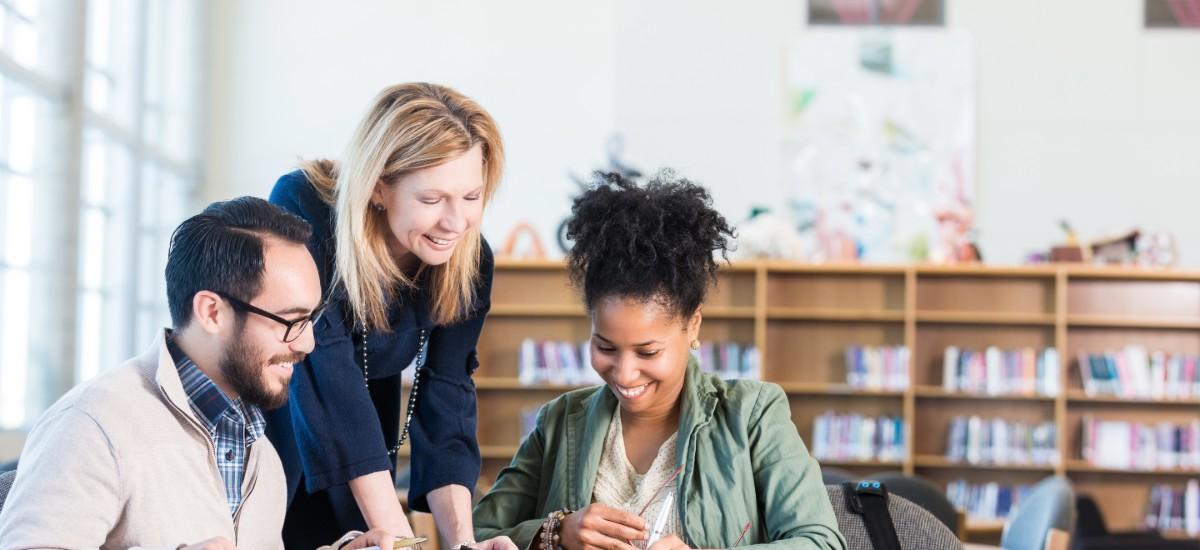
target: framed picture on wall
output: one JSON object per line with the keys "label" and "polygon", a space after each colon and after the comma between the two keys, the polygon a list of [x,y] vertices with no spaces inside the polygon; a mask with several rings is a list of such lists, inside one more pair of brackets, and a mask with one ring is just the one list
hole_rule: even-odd
{"label": "framed picture on wall", "polygon": [[944,26],[944,0],[808,0],[808,22],[812,25],[851,26]]}
{"label": "framed picture on wall", "polygon": [[1200,0],[1144,0],[1144,24],[1146,28],[1169,28],[1200,29]]}

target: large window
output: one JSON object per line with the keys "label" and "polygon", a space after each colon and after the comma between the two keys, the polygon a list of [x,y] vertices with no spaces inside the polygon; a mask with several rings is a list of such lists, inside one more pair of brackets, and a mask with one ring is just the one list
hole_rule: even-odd
{"label": "large window", "polygon": [[170,232],[190,210],[197,181],[203,33],[206,17],[204,0],[0,0],[0,239],[0,429],[24,428],[66,389],[140,352],[168,321],[162,275]]}

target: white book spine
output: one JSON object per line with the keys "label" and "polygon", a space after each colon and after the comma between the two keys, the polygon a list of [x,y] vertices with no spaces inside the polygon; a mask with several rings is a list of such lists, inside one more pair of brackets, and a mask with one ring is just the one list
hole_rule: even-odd
{"label": "white book spine", "polygon": [[1049,347],[1044,350],[1043,355],[1045,378],[1043,384],[1043,389],[1046,396],[1058,396],[1060,389],[1060,380],[1061,372],[1059,359],[1057,351],[1055,347]]}
{"label": "white book spine", "polygon": [[519,384],[526,385],[536,384],[538,375],[537,356],[537,346],[534,340],[527,338],[522,341],[519,350],[519,361],[518,374]]}
{"label": "white book spine", "polygon": [[1188,481],[1185,491],[1185,530],[1189,536],[1195,536],[1200,535],[1200,480],[1193,479]]}
{"label": "white book spine", "polygon": [[986,390],[989,395],[998,395],[1004,392],[1003,357],[999,349],[994,347],[988,347],[985,353],[986,373]]}
{"label": "white book spine", "polygon": [[959,349],[953,345],[946,348],[944,355],[943,374],[943,390],[947,392],[956,392],[959,388],[959,383],[957,374],[957,370],[959,358]]}

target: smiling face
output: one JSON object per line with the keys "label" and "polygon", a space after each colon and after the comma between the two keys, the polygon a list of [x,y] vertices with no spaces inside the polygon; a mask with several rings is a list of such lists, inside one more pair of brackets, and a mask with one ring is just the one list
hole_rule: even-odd
{"label": "smiling face", "polygon": [[618,297],[600,299],[592,309],[591,361],[594,368],[619,400],[621,408],[627,413],[649,416],[669,415],[677,406],[684,381],[691,342],[697,338],[701,319],[699,311],[684,320],[654,300],[642,301]]}
{"label": "smiling face", "polygon": [[[242,316],[222,353],[218,367],[226,383],[245,403],[268,409],[278,408],[286,402],[293,364],[302,361],[315,345],[311,322],[293,342],[284,342],[286,327],[275,321],[258,315],[246,313]],[[255,306],[288,320],[309,316],[321,300],[321,288],[316,265],[305,245],[269,238],[265,240],[264,256],[265,268],[262,275],[261,292],[249,301]]]}
{"label": "smiling face", "polygon": [[449,261],[456,245],[471,230],[478,227],[482,215],[485,186],[482,146],[476,145],[466,152],[440,165],[418,170],[404,176],[391,185],[378,184],[371,201],[383,206],[391,232],[389,243],[397,261],[404,263],[413,255],[423,263],[432,266],[440,265]]}

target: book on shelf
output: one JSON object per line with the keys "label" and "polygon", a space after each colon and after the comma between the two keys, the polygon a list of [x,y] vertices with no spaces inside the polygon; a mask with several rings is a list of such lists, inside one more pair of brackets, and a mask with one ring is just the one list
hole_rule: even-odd
{"label": "book on shelf", "polygon": [[845,351],[846,379],[848,385],[859,389],[880,390],[894,390],[901,391],[908,388],[910,377],[909,365],[910,361],[910,352],[906,346],[855,346],[847,346]]}
{"label": "book on shelf", "polygon": [[1130,345],[1121,350],[1096,353],[1080,353],[1078,357],[1079,369],[1085,392],[1091,396],[1111,396],[1127,398],[1165,399],[1181,399],[1200,398],[1200,370],[1197,366],[1197,356],[1169,353],[1161,351],[1148,351],[1144,346]]}
{"label": "book on shelf", "polygon": [[902,417],[885,415],[878,417],[865,416],[856,413],[842,414],[828,411],[814,419],[811,447],[813,456],[819,460],[902,462],[906,455],[906,447],[904,439],[904,421]]}
{"label": "book on shelf", "polygon": [[1039,352],[1031,348],[1004,350],[991,346],[981,352],[952,346],[945,348],[943,359],[943,389],[947,392],[960,392],[993,395],[1027,395],[1056,396],[1059,391],[1059,360],[1056,348],[1048,347]]}
{"label": "book on shelf", "polygon": [[523,385],[555,384],[560,385],[602,385],[603,381],[591,367],[590,354],[590,345],[587,341],[581,343],[562,341],[540,341],[528,338],[523,340],[518,352],[518,380]]}
{"label": "book on shelf", "polygon": [[1060,462],[1057,447],[1057,428],[1053,421],[1034,423],[1011,421],[1001,418],[985,418],[978,416],[959,416],[952,419],[949,427],[946,458],[951,461],[975,465],[1002,465],[1051,466]]}
{"label": "book on shelf", "polygon": [[1200,536],[1200,479],[1190,479],[1182,488],[1163,484],[1155,485],[1151,488],[1149,501],[1147,504],[1144,523],[1147,528],[1163,531],[1182,531],[1191,536]]}
{"label": "book on shelf", "polygon": [[698,350],[693,351],[693,355],[697,358],[700,369],[704,372],[715,374],[725,379],[746,379],[757,380],[761,379],[761,358],[758,348],[753,345],[747,345],[734,342],[702,342]]}
{"label": "book on shelf", "polygon": [[1032,489],[1032,485],[1010,485],[993,482],[983,483],[971,483],[959,478],[947,484],[946,495],[955,508],[964,510],[971,520],[1005,520]]}
{"label": "book on shelf", "polygon": [[1200,472],[1200,418],[1184,423],[1172,423],[1168,422],[1148,423],[1098,419],[1090,415],[1084,415],[1082,422],[1082,438],[1081,453],[1085,461],[1095,466],[1105,468],[1142,470],[1171,469],[1195,470]]}

